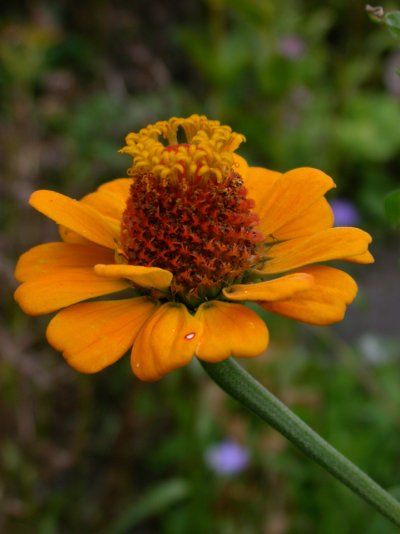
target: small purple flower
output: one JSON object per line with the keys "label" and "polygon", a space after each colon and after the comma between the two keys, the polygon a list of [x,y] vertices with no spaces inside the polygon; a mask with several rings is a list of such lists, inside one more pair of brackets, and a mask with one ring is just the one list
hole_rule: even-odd
{"label": "small purple flower", "polygon": [[305,50],[305,46],[302,39],[295,35],[289,35],[282,37],[279,42],[278,47],[280,54],[285,57],[292,60],[296,60],[300,58],[303,54]]}
{"label": "small purple flower", "polygon": [[249,450],[238,443],[229,439],[208,447],[205,453],[205,462],[208,466],[211,469],[218,474],[225,475],[232,475],[240,473],[246,468],[249,463],[250,457]]}
{"label": "small purple flower", "polygon": [[330,204],[334,214],[334,226],[354,226],[358,225],[360,221],[360,217],[359,213],[357,209],[351,201],[344,199],[334,199],[330,201]]}
{"label": "small purple flower", "polygon": [[390,54],[385,62],[383,74],[383,78],[384,84],[387,90],[394,96],[400,98],[400,76],[398,72],[400,69],[400,51],[396,51]]}

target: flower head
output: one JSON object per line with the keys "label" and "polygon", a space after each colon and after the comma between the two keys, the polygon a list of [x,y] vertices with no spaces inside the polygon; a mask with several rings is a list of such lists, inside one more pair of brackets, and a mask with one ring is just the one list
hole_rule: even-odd
{"label": "flower head", "polygon": [[[368,249],[370,235],[356,228],[333,228],[333,213],[323,195],[335,184],[327,175],[316,169],[302,168],[283,173],[248,166],[246,161],[234,152],[245,138],[228,127],[202,116],[194,115],[185,119],[174,118],[156,123],[128,136],[122,152],[134,158],[128,176],[104,184],[78,201],[52,191],[36,191],[31,195],[30,205],[59,224],[61,241],[39,245],[20,256],[15,275],[21,283],[14,296],[26,314],[38,315],[59,311],[48,324],[47,337],[51,345],[61,351],[70,365],[81,372],[97,372],[120,358],[131,347],[132,370],[142,380],[155,380],[172,370],[185,365],[195,356],[210,363],[231,357],[256,357],[266,349],[268,342],[267,327],[257,314],[244,305],[246,301],[256,301],[266,310],[307,323],[323,325],[342,320],[346,306],[354,299],[357,289],[354,279],[341,270],[316,263],[339,259],[368,264],[373,261]],[[94,300],[118,292],[115,299]]]}
{"label": "flower head", "polygon": [[386,88],[394,97],[400,98],[400,77],[399,73],[400,69],[400,53],[397,49],[396,51],[390,54],[387,58],[384,65],[383,76],[383,81]]}
{"label": "flower head", "polygon": [[205,461],[209,468],[218,474],[225,475],[234,475],[240,473],[248,466],[250,459],[249,450],[233,440],[227,439],[211,446],[205,451]]}
{"label": "flower head", "polygon": [[360,221],[360,215],[355,205],[350,201],[346,199],[333,199],[330,203],[334,216],[334,226],[352,226],[358,224]]}
{"label": "flower head", "polygon": [[[127,146],[121,151],[133,156],[133,166],[128,172],[133,181],[121,223],[121,247],[124,260],[131,265],[156,266],[174,274],[169,290],[174,297],[193,306],[218,295],[222,288],[241,278],[254,264],[262,234],[256,229],[260,219],[254,211],[255,202],[247,197],[247,192],[242,178],[233,165],[233,149],[239,145],[243,138],[218,122],[195,116],[188,119],[174,119],[156,124],[127,137]],[[180,126],[185,130],[187,143],[177,145],[177,131]],[[167,147],[157,138],[161,135],[169,142]]]}
{"label": "flower head", "polygon": [[287,35],[280,40],[278,47],[279,51],[281,55],[291,60],[296,60],[300,59],[303,55],[305,50],[305,43],[299,36],[291,34],[293,35]]}

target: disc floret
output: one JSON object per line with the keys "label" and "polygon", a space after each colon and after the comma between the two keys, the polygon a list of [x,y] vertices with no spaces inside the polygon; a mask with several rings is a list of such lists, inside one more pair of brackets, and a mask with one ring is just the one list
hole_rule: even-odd
{"label": "disc floret", "polygon": [[[186,119],[173,119],[157,123],[127,137],[127,145],[122,151],[133,156],[133,165],[128,171],[133,180],[121,224],[121,241],[126,261],[133,265],[153,266],[172,271],[174,278],[171,287],[171,297],[194,306],[205,300],[216,297],[224,287],[240,280],[257,260],[257,247],[263,237],[257,229],[258,217],[253,210],[255,202],[248,198],[241,175],[235,171],[233,152],[244,138],[240,135],[232,132],[230,128],[197,115]],[[184,129],[186,143],[178,143],[178,128]],[[166,146],[159,140],[160,135],[167,141]]]}

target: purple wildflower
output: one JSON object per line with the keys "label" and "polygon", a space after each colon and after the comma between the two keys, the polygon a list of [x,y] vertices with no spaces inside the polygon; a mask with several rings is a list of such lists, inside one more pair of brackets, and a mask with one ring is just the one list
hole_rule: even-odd
{"label": "purple wildflower", "polygon": [[247,467],[250,459],[249,450],[233,440],[228,439],[216,444],[209,446],[205,453],[205,461],[209,468],[218,474],[225,475],[232,475],[240,473]]}
{"label": "purple wildflower", "polygon": [[358,224],[360,220],[360,216],[358,210],[351,201],[344,199],[334,199],[330,201],[330,204],[334,214],[334,226],[354,226]]}
{"label": "purple wildflower", "polygon": [[278,48],[281,55],[287,58],[292,60],[296,60],[300,58],[303,54],[305,50],[305,46],[302,39],[295,35],[287,35],[282,38],[279,42]]}
{"label": "purple wildflower", "polygon": [[400,76],[398,72],[400,69],[400,51],[396,51],[390,54],[385,62],[383,74],[383,78],[384,84],[386,88],[393,96],[400,97]]}

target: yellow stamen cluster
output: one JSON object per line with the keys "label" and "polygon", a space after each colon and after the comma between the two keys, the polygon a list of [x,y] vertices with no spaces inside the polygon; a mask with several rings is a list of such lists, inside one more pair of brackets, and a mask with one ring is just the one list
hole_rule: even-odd
{"label": "yellow stamen cluster", "polygon": [[[161,121],[142,129],[137,133],[130,133],[126,139],[127,145],[120,151],[132,156],[134,161],[132,167],[127,173],[131,175],[151,173],[154,177],[160,179],[160,183],[164,186],[186,179],[189,183],[200,178],[204,180],[213,179],[220,184],[230,171],[233,161],[233,153],[245,138],[240,134],[233,132],[229,126],[221,125],[219,121],[209,120],[204,116],[193,115],[188,118],[172,118],[167,121]],[[187,142],[178,141],[178,128],[183,130]],[[164,138],[166,145],[161,142],[160,137]]]}

